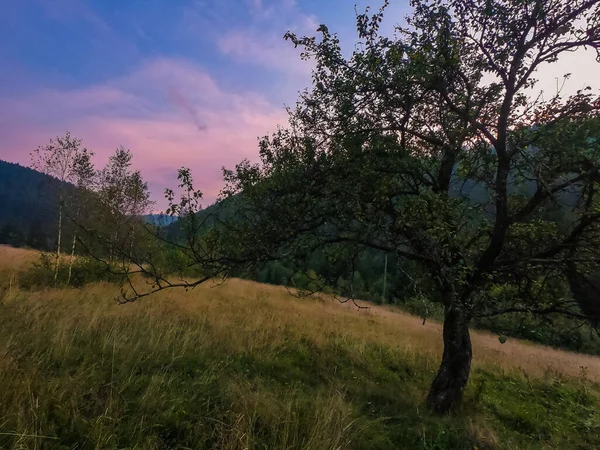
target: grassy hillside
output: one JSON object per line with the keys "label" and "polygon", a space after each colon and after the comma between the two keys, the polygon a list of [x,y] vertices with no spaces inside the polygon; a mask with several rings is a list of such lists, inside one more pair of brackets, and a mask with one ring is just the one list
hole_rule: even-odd
{"label": "grassy hillside", "polygon": [[[113,299],[119,290],[111,284],[94,284],[82,289],[50,289],[32,292],[6,288],[6,277],[0,278],[0,293],[0,445],[3,449],[169,449],[173,448],[266,449],[585,449],[600,448],[600,360],[511,340],[502,346],[494,336],[481,333],[474,334],[475,365],[463,410],[456,416],[441,418],[430,415],[421,403],[437,366],[441,343],[439,326],[380,306],[361,311],[326,297],[295,299],[284,289],[235,279],[217,287],[203,286],[190,292],[172,291],[132,304],[118,306]],[[0,247],[0,260],[15,259]],[[33,253],[18,256],[24,263]]]}

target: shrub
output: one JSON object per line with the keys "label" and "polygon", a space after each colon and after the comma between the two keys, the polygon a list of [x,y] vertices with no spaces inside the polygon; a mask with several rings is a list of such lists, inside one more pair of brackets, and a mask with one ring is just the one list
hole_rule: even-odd
{"label": "shrub", "polygon": [[55,261],[53,256],[42,252],[38,261],[34,262],[26,269],[20,272],[18,278],[19,287],[26,289],[37,289],[45,287],[69,285],[75,287],[80,287],[92,282],[105,281],[117,283],[123,281],[123,276],[116,273],[118,270],[112,270],[106,263],[87,257],[77,257],[73,263],[70,280],[69,279],[69,262],[64,260],[59,261],[58,276],[55,281]]}

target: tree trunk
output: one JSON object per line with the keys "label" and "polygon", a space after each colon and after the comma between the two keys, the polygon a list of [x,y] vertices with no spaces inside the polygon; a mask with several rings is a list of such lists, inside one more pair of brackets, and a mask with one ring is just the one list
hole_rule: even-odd
{"label": "tree trunk", "polygon": [[134,243],[135,231],[133,227],[131,227],[130,236],[130,241],[129,256],[128,254],[129,259],[129,263],[131,263],[133,251]]}
{"label": "tree trunk", "polygon": [[442,414],[446,414],[460,405],[463,397],[463,392],[469,378],[472,355],[472,348],[468,326],[469,321],[460,305],[451,304],[446,307],[443,331],[444,350],[441,364],[437,374],[430,388],[427,400],[427,404],[432,411]]}
{"label": "tree trunk", "polygon": [[74,258],[76,243],[77,234],[78,233],[74,232],[72,244],[71,254],[70,257],[68,275],[67,284],[69,286],[72,275],[72,270]]}
{"label": "tree trunk", "polygon": [[57,282],[60,260],[61,245],[62,231],[62,225],[63,205],[62,194],[59,200],[59,211],[58,228],[57,245],[57,249],[55,266],[54,281]]}

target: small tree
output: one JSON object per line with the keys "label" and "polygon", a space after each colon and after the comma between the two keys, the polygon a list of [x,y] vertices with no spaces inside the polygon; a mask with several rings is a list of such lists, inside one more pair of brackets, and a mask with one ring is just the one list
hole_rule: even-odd
{"label": "small tree", "polygon": [[92,192],[96,179],[96,172],[92,162],[93,152],[88,151],[84,148],[75,158],[73,164],[73,181],[76,188],[71,197],[73,213],[73,218],[74,225],[68,273],[67,284],[70,284],[72,276],[72,271],[78,235],[77,227],[83,214],[83,210],[93,204],[90,200],[92,200]]}
{"label": "small tree", "polygon": [[150,201],[147,183],[143,179],[140,172],[131,170],[133,154],[128,150],[120,146],[109,159],[107,164],[98,175],[97,199],[98,199],[95,229],[96,237],[100,239],[108,252],[109,263],[116,262],[116,257],[121,256],[123,264],[129,263],[124,256],[133,252],[135,238],[135,229],[143,224],[141,216],[150,212],[153,202]]}
{"label": "small tree", "polygon": [[[239,243],[234,257],[239,260],[305,257],[316,249],[350,243],[359,248],[377,249],[417,263],[437,286],[436,300],[444,306],[443,358],[426,400],[431,409],[444,414],[459,405],[470,374],[472,354],[469,326],[472,319],[512,312],[567,315],[582,319],[600,320],[599,286],[588,275],[598,268],[600,205],[597,194],[600,184],[600,100],[585,89],[565,98],[559,92],[548,100],[529,96],[537,70],[556,61],[563,53],[586,47],[600,48],[600,3],[596,0],[414,0],[407,27],[397,27],[394,40],[379,34],[384,8],[370,18],[366,13],[356,16],[360,41],[351,57],[345,59],[336,36],[321,24],[321,41],[288,33],[285,38],[304,48],[303,56],[316,59],[312,90],[304,92],[290,116],[289,127],[261,140],[259,165],[244,161],[225,175],[229,185],[224,196],[243,198],[229,237]],[[561,227],[547,217],[548,208],[561,210],[565,221]]]}
{"label": "small tree", "polygon": [[[178,173],[180,196],[170,189],[166,189],[165,194],[169,206],[165,212],[166,216],[176,221],[165,230],[150,224],[139,226],[139,234],[147,239],[148,245],[138,251],[125,252],[124,245],[116,248],[130,264],[121,272],[125,277],[125,283],[122,289],[122,302],[129,302],[150,295],[159,290],[176,287],[193,288],[207,281],[220,277],[226,277],[237,267],[242,266],[241,262],[231,260],[226,256],[234,252],[225,252],[222,243],[223,235],[219,229],[223,218],[229,216],[226,210],[224,216],[218,204],[206,210],[202,210],[201,205],[202,193],[194,187],[193,179],[189,169],[181,168]],[[134,282],[137,274],[143,275],[148,281],[145,290],[140,290],[139,285]],[[135,203],[137,209],[142,202]],[[229,241],[232,246],[237,245]]]}
{"label": "small tree", "polygon": [[90,154],[82,146],[82,140],[73,137],[67,131],[64,137],[58,137],[50,140],[49,144],[39,147],[31,153],[31,167],[52,177],[59,181],[57,184],[59,198],[57,208],[58,221],[56,255],[54,279],[57,280],[59,267],[63,232],[63,219],[68,185],[77,183],[78,179],[77,170],[78,161],[84,158],[88,158]]}

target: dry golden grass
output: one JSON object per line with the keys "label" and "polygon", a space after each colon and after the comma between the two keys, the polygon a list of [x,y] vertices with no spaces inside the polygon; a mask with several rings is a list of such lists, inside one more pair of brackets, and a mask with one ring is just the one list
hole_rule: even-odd
{"label": "dry golden grass", "polygon": [[[74,313],[62,320],[76,320],[82,313],[90,316],[90,327],[103,316],[140,315],[149,320],[161,320],[165,317],[197,316],[210,321],[212,334],[216,340],[228,342],[235,351],[251,353],[254,348],[273,349],[284,345],[287,339],[279,330],[290,330],[299,339],[309,336],[318,345],[329,342],[334,334],[341,344],[351,340],[364,349],[373,344],[384,345],[407,354],[414,354],[428,362],[428,368],[436,369],[442,350],[441,324],[412,316],[392,307],[386,307],[359,302],[370,309],[359,310],[350,303],[343,304],[335,299],[325,295],[309,298],[297,298],[283,288],[232,278],[223,284],[206,284],[188,292],[181,290],[166,290],[132,304],[119,305],[110,300],[118,297],[119,293],[116,287],[107,283],[93,284],[85,288],[85,294],[75,289],[41,291],[28,293],[28,303],[51,302],[71,307]],[[600,383],[600,357],[559,350],[511,338],[502,345],[496,335],[473,329],[474,367],[492,367],[508,373],[523,373],[531,377],[543,377],[550,374],[571,377],[584,377]],[[235,330],[241,327],[252,334],[252,341]],[[83,297],[98,299],[97,303],[76,303]]]}
{"label": "dry golden grass", "polygon": [[[433,367],[437,365],[442,351],[442,328],[440,323],[433,321],[423,323],[422,319],[406,314],[397,308],[374,305],[367,302],[358,302],[362,307],[368,305],[369,309],[358,309],[351,303],[342,303],[331,297],[322,294],[315,298],[297,298],[289,293],[287,289],[244,280],[232,279],[221,285],[204,285],[191,292],[175,291],[165,291],[156,295],[156,304],[144,306],[158,309],[158,315],[182,312],[217,318],[224,323],[222,329],[227,330],[232,323],[250,324],[256,331],[256,339],[250,345],[271,345],[275,348],[283,343],[277,329],[293,329],[298,335],[309,334],[316,343],[328,342],[331,335],[336,334],[341,340],[349,339],[363,343],[365,347],[369,344],[381,344],[429,359]],[[473,329],[474,367],[494,367],[507,372],[519,372],[534,377],[542,377],[550,374],[574,377],[585,376],[594,381],[600,382],[600,357],[559,350],[516,339],[510,339],[502,345],[496,335]],[[235,334],[226,338],[233,342],[237,339]]]}
{"label": "dry golden grass", "polygon": [[[6,448],[53,448],[38,435],[57,437],[66,448],[168,448],[185,443],[185,448],[250,449],[445,448],[564,448],[576,438],[580,449],[599,444],[600,416],[594,412],[600,407],[600,358],[551,349],[513,339],[502,345],[491,333],[473,331],[474,365],[463,418],[437,419],[424,413],[422,400],[439,364],[442,346],[440,323],[415,318],[394,308],[372,305],[362,310],[324,295],[298,299],[283,288],[233,278],[222,284],[206,284],[189,291],[168,289],[134,303],[117,305],[118,287],[108,283],[92,283],[81,289],[10,290],[0,302],[0,383],[7,387],[0,395],[0,426],[18,436]],[[0,247],[1,268],[28,263],[37,253]]]}
{"label": "dry golden grass", "polygon": [[39,256],[39,251],[32,250],[28,249],[14,248],[10,246],[0,245],[0,271],[14,271],[36,260]]}
{"label": "dry golden grass", "polygon": [[[244,280],[232,279],[221,285],[208,283],[188,292],[181,290],[168,290],[158,293],[152,298],[130,305],[107,305],[106,314],[138,314],[142,309],[148,315],[150,310],[157,315],[190,313],[213,317],[222,323],[212,323],[226,330],[234,323],[250,324],[256,331],[256,339],[246,345],[260,345],[267,343],[274,347],[281,345],[281,337],[275,330],[285,328],[311,335],[315,341],[325,340],[333,333],[339,333],[342,339],[347,338],[358,339],[365,343],[383,343],[394,348],[428,357],[435,366],[441,355],[442,347],[441,324],[430,320],[423,324],[422,319],[407,314],[394,307],[373,305],[367,302],[358,302],[370,308],[360,310],[351,303],[341,303],[330,296],[322,295],[311,298],[296,298],[284,287],[266,285]],[[510,372],[524,372],[527,376],[542,377],[550,373],[573,377],[585,376],[600,383],[600,357],[559,350],[516,339],[510,339],[504,344],[500,343],[497,336],[480,330],[472,330],[474,366],[491,366]],[[39,252],[0,245],[0,270],[16,269],[34,261],[39,256]],[[57,290],[31,294],[32,300],[41,295],[45,298],[67,301],[79,298],[81,294],[78,290]],[[98,284],[86,287],[86,293],[98,298],[112,298],[118,295],[116,288],[108,284]],[[226,338],[234,342],[238,339],[235,334]]]}

